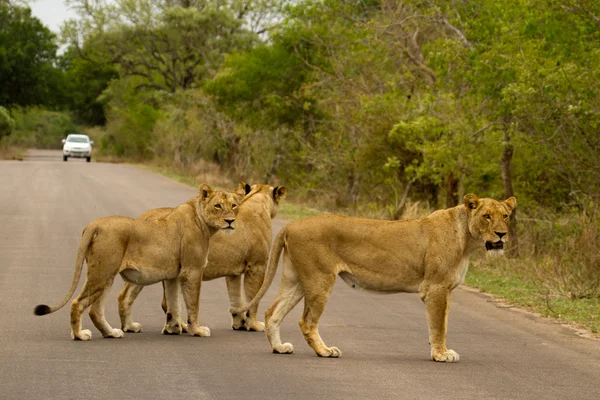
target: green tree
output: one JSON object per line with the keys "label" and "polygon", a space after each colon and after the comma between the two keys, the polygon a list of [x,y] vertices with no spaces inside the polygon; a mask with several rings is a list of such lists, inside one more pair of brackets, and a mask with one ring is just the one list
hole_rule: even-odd
{"label": "green tree", "polygon": [[62,37],[82,59],[93,60],[99,63],[109,62],[118,67],[120,76],[138,76],[138,89],[160,90],[174,93],[179,90],[197,87],[206,79],[216,73],[225,55],[229,52],[244,48],[257,36],[243,27],[243,9],[238,11],[228,2],[217,2],[205,0],[188,1],[140,0],[121,0],[113,4],[101,0],[89,1],[72,0],[70,4],[79,12],[79,19],[68,21],[62,28]]}
{"label": "green tree", "polygon": [[0,106],[0,141],[2,137],[10,135],[14,129],[15,125],[15,122],[6,108]]}
{"label": "green tree", "polygon": [[62,73],[53,66],[55,59],[57,47],[55,40],[55,35],[36,18],[31,15],[31,10],[25,7],[14,5],[3,0],[0,4],[0,104],[7,106],[19,105],[23,106],[32,105],[39,105],[58,106],[62,100]]}
{"label": "green tree", "polygon": [[112,80],[118,78],[118,73],[116,68],[110,63],[106,62],[94,61],[90,58],[81,58],[73,48],[69,48],[60,58],[60,66],[64,73],[64,90],[70,95],[65,97],[64,105],[76,115],[78,121],[88,125],[104,125],[106,121],[105,107],[110,99],[109,96],[102,95]]}

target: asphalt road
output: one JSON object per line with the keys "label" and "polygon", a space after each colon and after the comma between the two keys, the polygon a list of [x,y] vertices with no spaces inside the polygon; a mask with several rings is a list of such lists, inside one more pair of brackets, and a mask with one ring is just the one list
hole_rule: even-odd
{"label": "asphalt road", "polygon": [[[303,340],[297,323],[302,308],[299,304],[282,324],[282,339],[295,345],[294,355],[272,355],[265,334],[232,331],[227,311],[228,301],[224,279],[203,284],[200,321],[211,328],[211,338],[160,335],[164,319],[160,306],[161,295],[160,284],[144,289],[133,308],[135,319],[143,324],[144,333],[127,333],[123,339],[104,339],[85,316],[84,327],[92,330],[94,336],[90,342],[75,342],[69,336],[69,305],[54,314],[38,318],[31,313],[38,303],[55,304],[64,296],[72,280],[76,252],[83,227],[92,220],[109,215],[136,216],[150,208],[177,205],[196,195],[194,189],[135,167],[73,160],[63,163],[59,151],[31,151],[24,161],[0,161],[0,399],[156,399],[175,398],[210,399],[595,399],[600,399],[600,341],[582,338],[569,329],[523,312],[499,307],[486,296],[459,288],[453,293],[448,336],[449,346],[461,354],[458,365],[430,362],[425,308],[415,294],[379,295],[356,292],[339,281],[322,316],[320,331],[326,343],[344,351],[341,359],[319,359]],[[117,276],[107,307],[108,321],[119,327],[115,298],[123,283]],[[272,303],[279,285],[278,277],[260,306],[260,314]],[[274,226],[279,229],[285,222],[276,218]]]}

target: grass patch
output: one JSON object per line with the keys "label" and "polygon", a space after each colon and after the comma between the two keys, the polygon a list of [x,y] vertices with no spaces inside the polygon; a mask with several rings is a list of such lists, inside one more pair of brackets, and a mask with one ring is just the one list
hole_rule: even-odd
{"label": "grass patch", "polygon": [[11,146],[0,144],[0,159],[5,160],[17,160],[22,161],[24,156],[26,152],[26,149],[21,147]]}
{"label": "grass patch", "polygon": [[187,185],[197,188],[199,185],[194,177],[183,175],[172,169],[167,167],[147,164],[133,164],[135,166],[148,171],[159,174],[168,178]]}
{"label": "grass patch", "polygon": [[560,321],[587,328],[597,335],[600,333],[600,298],[589,298],[571,299],[554,294],[534,283],[530,276],[529,267],[521,264],[516,260],[497,261],[492,264],[481,260],[473,262],[465,281],[467,285],[478,288],[485,292],[500,296],[505,299],[511,304],[536,312],[544,316],[555,318]]}
{"label": "grass patch", "polygon": [[279,206],[278,215],[286,219],[294,220],[306,217],[320,215],[325,214],[325,212],[316,209],[301,205],[290,202],[285,199]]}
{"label": "grass patch", "polygon": [[[147,163],[145,164],[132,164],[138,167],[161,175],[192,187],[197,188],[200,184],[205,182],[218,189],[231,190],[235,189],[238,183],[234,183],[233,181],[223,177],[218,171],[214,170],[214,166],[210,166],[203,164],[198,166],[194,169],[190,169],[185,171],[169,166],[162,164]],[[285,198],[280,204],[278,210],[278,215],[283,218],[291,220],[299,219],[305,217],[324,214],[324,212],[317,209],[294,203]]]}

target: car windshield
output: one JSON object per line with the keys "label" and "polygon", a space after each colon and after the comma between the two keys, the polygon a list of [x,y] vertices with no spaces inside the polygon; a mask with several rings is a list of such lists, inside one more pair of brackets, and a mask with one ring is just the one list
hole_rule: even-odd
{"label": "car windshield", "polygon": [[90,140],[86,137],[80,136],[72,136],[67,138],[67,142],[84,143],[88,143],[89,141]]}

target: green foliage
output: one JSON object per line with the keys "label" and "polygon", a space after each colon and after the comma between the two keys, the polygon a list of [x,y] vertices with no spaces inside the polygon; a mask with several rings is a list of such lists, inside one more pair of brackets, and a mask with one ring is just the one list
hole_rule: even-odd
{"label": "green foliage", "polygon": [[112,64],[97,63],[90,60],[80,58],[76,49],[70,48],[60,59],[65,76],[64,91],[70,94],[65,100],[65,106],[69,108],[81,123],[89,125],[103,125],[106,123],[105,106],[109,99],[108,96],[103,96],[103,92],[107,87],[112,79],[116,79],[119,75],[116,69]]}
{"label": "green foliage", "polygon": [[[225,55],[229,52],[249,47],[256,36],[242,26],[241,14],[236,15],[234,7],[227,6],[227,2],[201,0],[180,3],[158,0],[139,0],[123,1],[111,4],[100,1],[93,2],[74,0],[70,2],[79,14],[79,19],[68,21],[63,28],[62,36],[82,59],[95,62],[96,64],[109,63],[118,68],[121,77],[138,77],[138,88],[166,91],[173,93],[179,90],[197,87],[202,81],[216,73]],[[87,41],[80,44],[82,36]]]}
{"label": "green foliage", "polygon": [[15,122],[6,108],[0,106],[0,141],[2,137],[10,135],[14,129],[15,125]]}
{"label": "green foliage", "polygon": [[51,149],[58,149],[62,148],[62,140],[70,133],[77,133],[78,129],[71,119],[69,115],[63,112],[52,111],[39,107],[30,107],[28,108],[18,108],[12,110],[13,115],[15,122],[15,128],[11,136],[5,138],[6,144],[22,147],[32,147]]}
{"label": "green foliage", "polygon": [[[173,158],[175,164],[192,165],[198,157],[218,163],[231,174],[276,180],[330,205],[357,209],[371,203],[392,209],[398,206],[400,194],[441,207],[458,204],[467,191],[500,198],[513,187],[521,208],[562,210],[600,196],[600,135],[596,134],[600,121],[600,62],[598,6],[569,0],[520,0],[512,2],[394,1],[309,0],[290,2],[278,9],[273,1],[174,2],[157,0],[123,1],[112,5],[101,1],[73,1],[82,18],[65,25],[62,36],[72,46],[66,74],[91,83],[73,107],[85,115],[83,105],[103,106],[109,115],[105,149],[124,155]],[[96,81],[84,73],[92,65],[107,73]],[[257,36],[258,26],[268,29],[268,36]],[[513,179],[502,179],[510,168]],[[109,90],[101,89],[111,79]]]}
{"label": "green foliage", "polygon": [[131,78],[113,81],[103,95],[111,98],[106,129],[107,133],[100,139],[100,150],[121,157],[129,157],[135,159],[145,159],[152,157],[152,133],[155,123],[159,118],[161,113],[157,106],[157,99],[150,94],[136,91],[136,88],[139,84],[139,79]]}
{"label": "green foliage", "polygon": [[21,105],[19,106],[38,105],[56,106],[61,104],[63,93],[61,88],[62,78],[62,73],[53,66],[57,46],[54,41],[55,35],[36,18],[32,16],[29,8],[13,5],[9,2],[0,2],[0,104],[6,106]]}

